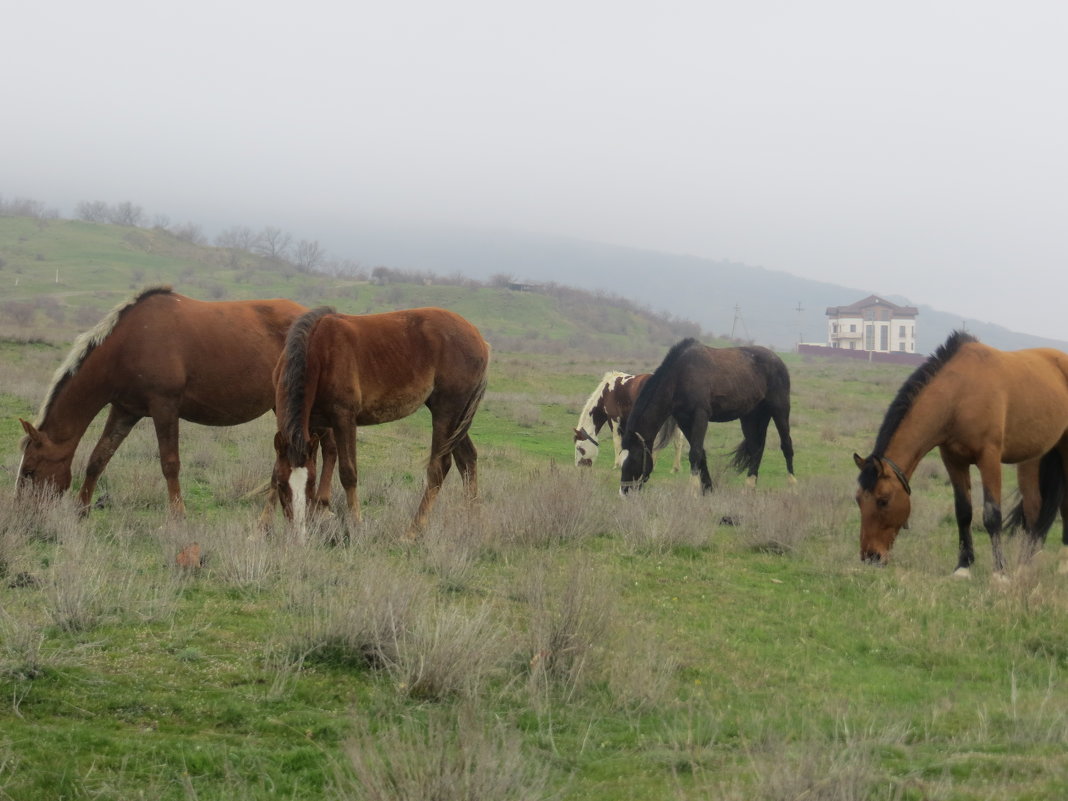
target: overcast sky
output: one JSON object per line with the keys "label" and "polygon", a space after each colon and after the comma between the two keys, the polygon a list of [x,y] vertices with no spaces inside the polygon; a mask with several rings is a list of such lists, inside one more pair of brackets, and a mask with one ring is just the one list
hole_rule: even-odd
{"label": "overcast sky", "polygon": [[626,2],[468,0],[343,2],[54,0],[8,4],[0,60],[0,194],[32,197],[71,215],[78,200],[134,201],[150,212],[204,224],[276,225],[303,239],[345,220],[400,221],[503,227],[737,261],[882,293],[1039,335],[1068,339],[1068,154],[1068,3],[978,0],[867,2],[730,0]]}

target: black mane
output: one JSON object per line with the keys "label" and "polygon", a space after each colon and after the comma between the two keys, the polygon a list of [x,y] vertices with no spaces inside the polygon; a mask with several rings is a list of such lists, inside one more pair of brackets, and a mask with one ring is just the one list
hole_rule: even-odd
{"label": "black mane", "polygon": [[[945,364],[953,358],[964,344],[978,341],[973,335],[955,329],[950,335],[924,363],[918,367],[902,385],[889,407],[879,430],[871,457],[882,458],[891,439],[910,409],[916,398],[938,373]],[[862,488],[868,490],[873,489],[879,473],[871,461],[860,473],[859,481]]]}
{"label": "black mane", "polygon": [[[666,379],[674,370],[675,366],[682,354],[691,348],[700,344],[697,339],[690,337],[680,341],[671,348],[661,363],[650,376],[636,398],[625,427],[624,436],[632,430],[635,422],[642,419],[646,412],[648,407],[657,396]],[[658,442],[662,440],[664,436],[658,436]]]}

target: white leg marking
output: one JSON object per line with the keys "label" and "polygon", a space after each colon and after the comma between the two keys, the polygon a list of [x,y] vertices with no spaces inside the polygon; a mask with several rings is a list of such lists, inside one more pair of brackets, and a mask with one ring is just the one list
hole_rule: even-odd
{"label": "white leg marking", "polygon": [[952,575],[954,578],[970,579],[971,577],[970,569],[966,567],[960,567],[955,570]]}
{"label": "white leg marking", "polygon": [[307,533],[306,528],[306,484],[308,476],[308,471],[306,466],[292,469],[289,481],[289,485],[291,493],[293,512],[293,524],[298,540],[302,545],[306,540]]}

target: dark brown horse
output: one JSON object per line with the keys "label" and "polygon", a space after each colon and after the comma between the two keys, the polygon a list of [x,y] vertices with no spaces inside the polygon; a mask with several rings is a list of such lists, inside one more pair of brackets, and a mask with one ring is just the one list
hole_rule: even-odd
{"label": "dark brown horse", "polygon": [[622,449],[625,455],[621,471],[621,493],[638,488],[646,482],[653,468],[653,452],[666,444],[676,424],[688,439],[691,475],[699,479],[703,492],[711,491],[713,486],[707,465],[704,443],[708,423],[740,420],[744,439],[735,451],[732,462],[737,469],[748,471],[747,483],[754,487],[762,458],[768,425],[773,419],[779,435],[790,482],[794,482],[792,441],[789,428],[790,402],[790,378],[786,366],[778,356],[766,348],[753,346],[718,349],[708,347],[689,337],[673,346],[643,387],[626,422],[622,438]]}
{"label": "dark brown horse", "polygon": [[[179,481],[179,419],[219,427],[247,422],[270,410],[274,402],[272,371],[280,355],[288,327],[307,308],[284,299],[205,303],[173,292],[169,287],[152,287],[113,309],[96,327],[80,335],[56,373],[34,424],[21,420],[25,433],[16,487],[47,486],[63,492],[71,485],[71,464],[78,445],[91,422],[106,405],[111,407],[102,435],[90,455],[79,497],[83,510],[89,509],[97,481],[115,452],[139,420],[150,416],[155,426],[163,475],[166,479],[172,512],[179,515],[185,512]],[[328,493],[333,458],[324,463],[324,493]]]}
{"label": "dark brown horse", "polygon": [[[1040,548],[1059,511],[1068,520],[1065,491],[1065,461],[1068,457],[1068,355],[1047,347],[1006,353],[980,343],[969,335],[955,331],[940,348],[905,381],[886,413],[870,457],[853,456],[860,471],[856,496],[861,515],[860,558],[876,564],[885,563],[899,530],[907,523],[911,508],[910,478],[922,458],[937,446],[953,487],[960,546],[956,574],[966,575],[975,559],[971,531],[972,514],[970,465],[977,465],[983,486],[983,523],[991,538],[995,574],[1003,573],[1001,490],[1003,464],[1016,464],[1021,501],[1008,519],[1011,525],[1022,525],[1029,534],[1031,551]],[[1062,540],[1068,546],[1068,528]]]}
{"label": "dark brown horse", "polygon": [[[622,465],[621,430],[642,387],[651,374],[647,373],[635,375],[619,371],[609,371],[604,374],[593,393],[588,398],[578,420],[577,427],[573,429],[576,466],[590,467],[598,456],[600,444],[598,438],[603,427],[607,425],[613,439],[615,459],[614,466],[618,468]],[[681,453],[685,442],[680,430],[675,437],[675,455],[672,472],[678,472],[681,462]]]}
{"label": "dark brown horse", "polygon": [[359,521],[360,509],[357,493],[356,427],[400,420],[426,404],[432,416],[431,452],[426,471],[426,487],[408,535],[423,526],[454,457],[469,497],[477,495],[476,451],[468,432],[486,387],[490,348],[473,325],[450,311],[433,307],[362,316],[342,315],[324,307],[310,311],[294,323],[275,371],[278,432],[275,437],[276,461],[271,482],[287,518],[293,520],[299,537],[305,537],[305,503],[298,500],[303,493],[310,501],[314,478],[314,443],[320,432],[332,432],[338,446],[338,469],[350,513]]}

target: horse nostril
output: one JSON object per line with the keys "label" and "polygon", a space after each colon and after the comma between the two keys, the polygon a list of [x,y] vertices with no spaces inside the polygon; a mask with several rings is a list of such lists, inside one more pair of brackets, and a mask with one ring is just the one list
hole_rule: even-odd
{"label": "horse nostril", "polygon": [[877,552],[872,551],[862,555],[862,561],[873,566],[884,566],[881,555]]}

